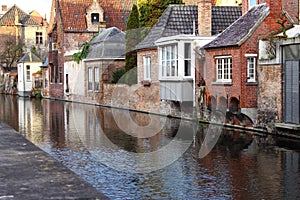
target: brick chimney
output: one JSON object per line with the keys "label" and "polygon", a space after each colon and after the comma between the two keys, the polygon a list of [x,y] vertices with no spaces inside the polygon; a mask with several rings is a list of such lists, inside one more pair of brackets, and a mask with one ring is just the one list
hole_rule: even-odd
{"label": "brick chimney", "polygon": [[2,5],[2,12],[6,12],[7,10],[7,5]]}
{"label": "brick chimney", "polygon": [[199,0],[198,5],[198,22],[199,36],[211,36],[212,29],[211,25],[212,11],[212,0]]}

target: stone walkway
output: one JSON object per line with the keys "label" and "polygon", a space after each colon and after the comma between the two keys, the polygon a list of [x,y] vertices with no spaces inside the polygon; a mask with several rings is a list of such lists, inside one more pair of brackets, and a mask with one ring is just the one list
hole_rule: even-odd
{"label": "stone walkway", "polygon": [[20,199],[24,200],[31,199],[108,199],[104,195],[53,158],[30,142],[2,121],[0,121],[0,199]]}

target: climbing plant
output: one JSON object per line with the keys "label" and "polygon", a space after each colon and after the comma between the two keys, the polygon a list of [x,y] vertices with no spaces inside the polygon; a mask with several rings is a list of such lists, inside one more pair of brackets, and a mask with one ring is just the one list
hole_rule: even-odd
{"label": "climbing plant", "polygon": [[73,54],[73,59],[79,64],[82,59],[86,58],[86,57],[88,53],[90,42],[85,42],[81,51],[78,52]]}

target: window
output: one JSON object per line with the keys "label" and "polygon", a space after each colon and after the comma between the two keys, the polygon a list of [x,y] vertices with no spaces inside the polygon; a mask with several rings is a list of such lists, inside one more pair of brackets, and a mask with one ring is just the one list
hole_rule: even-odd
{"label": "window", "polygon": [[31,81],[31,76],[30,69],[30,65],[26,65],[26,79],[27,81]]}
{"label": "window", "polygon": [[219,82],[231,82],[232,80],[232,57],[230,56],[226,56],[222,57],[216,57],[216,81]]}
{"label": "window", "polygon": [[151,70],[151,57],[147,56],[144,56],[143,58],[144,74],[144,80],[150,80],[151,78],[151,74],[150,76]]}
{"label": "window", "polygon": [[99,91],[99,68],[97,67],[94,68],[94,74],[95,72],[94,77],[95,80],[94,85],[94,89],[95,91]]}
{"label": "window", "polygon": [[191,76],[191,44],[189,43],[185,43],[184,46],[184,76]]}
{"label": "window", "polygon": [[90,66],[88,69],[88,90],[91,91],[92,89],[93,76],[92,78],[93,74],[92,70],[93,70]]}
{"label": "window", "polygon": [[62,76],[63,78],[62,73],[62,67],[58,67],[58,83],[62,83]]}
{"label": "window", "polygon": [[36,32],[36,44],[43,44],[43,39],[42,32]]}
{"label": "window", "polygon": [[247,82],[256,82],[256,56],[258,55],[254,54],[246,54],[247,60],[247,80],[248,78]]}
{"label": "window", "polygon": [[178,77],[178,66],[177,49],[177,45],[168,45],[170,46],[165,46],[161,47],[160,52],[160,57],[161,63],[160,61],[161,67],[161,75],[163,78]]}
{"label": "window", "polygon": [[91,18],[92,22],[93,23],[98,23],[99,21],[99,13],[92,13],[91,16],[92,20]]}

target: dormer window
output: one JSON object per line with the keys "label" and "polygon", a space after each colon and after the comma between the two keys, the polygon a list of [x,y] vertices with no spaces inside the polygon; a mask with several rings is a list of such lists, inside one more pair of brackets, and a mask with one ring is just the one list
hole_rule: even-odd
{"label": "dormer window", "polygon": [[99,13],[92,13],[91,16],[91,20],[93,24],[95,23],[99,23]]}

